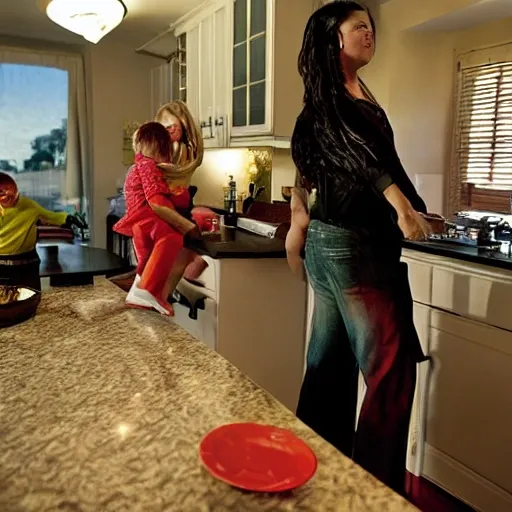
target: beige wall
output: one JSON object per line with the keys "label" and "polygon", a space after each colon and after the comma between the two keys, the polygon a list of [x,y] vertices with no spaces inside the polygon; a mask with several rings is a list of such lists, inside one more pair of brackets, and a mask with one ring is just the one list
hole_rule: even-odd
{"label": "beige wall", "polygon": [[290,137],[293,131],[296,118],[302,108],[303,98],[303,92],[302,81],[298,72],[298,56],[302,45],[302,41],[306,24],[313,11],[313,0],[277,0],[275,7],[275,23],[277,28],[274,32],[274,50],[273,65],[274,97],[273,104],[274,136]]}
{"label": "beige wall", "polygon": [[512,17],[505,19],[489,23],[467,30],[455,33],[454,38],[454,45],[457,53],[461,53],[470,50],[511,42],[512,40]]}
{"label": "beige wall", "polygon": [[116,194],[116,185],[123,182],[127,169],[122,163],[122,126],[124,120],[145,121],[151,119],[150,70],[161,62],[158,60],[136,54],[132,45],[105,40],[96,45],[88,45],[85,51],[88,74],[88,88],[91,117],[90,121],[92,138],[92,183],[93,245],[104,248],[106,239],[106,216],[108,212],[108,204],[107,197]]}
{"label": "beige wall", "polygon": [[289,149],[280,149],[278,148],[274,150],[272,165],[272,190],[271,199],[274,200],[282,201],[283,199],[281,192],[281,186],[295,186],[296,169],[292,159]]}
{"label": "beige wall", "polygon": [[[215,206],[223,206],[223,189],[229,180],[229,175],[233,175],[237,185],[238,193],[247,192],[249,183],[246,171],[248,158],[248,150],[244,148],[233,148],[229,149],[206,150],[203,165],[195,172],[191,183],[199,188],[194,203]],[[274,149],[272,159],[272,184],[271,199],[282,201],[281,186],[293,186],[295,182],[295,167],[290,155],[290,149]]]}
{"label": "beige wall", "polygon": [[237,184],[237,189],[239,193],[248,191],[248,181],[246,173],[248,158],[248,150],[244,148],[232,148],[230,149],[212,149],[205,151],[205,153],[202,165],[196,170],[192,178],[192,184],[198,187],[197,194],[194,199],[195,204],[202,205],[223,207],[224,203],[224,194],[223,189],[227,184],[229,180],[229,176],[232,175]]}
{"label": "beige wall", "polygon": [[[423,192],[428,205],[438,205],[440,196],[446,197],[446,179],[450,169],[453,125],[455,81],[455,56],[465,51],[510,41],[512,37],[512,19],[501,20],[459,32],[423,32],[399,29],[406,24],[410,24],[413,17],[409,12],[397,10],[403,0],[393,0],[380,8],[376,14],[378,20],[377,49],[373,62],[363,71],[362,76],[387,112],[394,130],[397,148],[405,168],[414,183],[426,175],[441,175],[436,189],[431,188]],[[441,5],[435,2],[435,6],[429,2],[430,15],[434,16],[433,12],[438,13]],[[455,4],[452,0],[447,0],[447,5],[453,8]],[[417,10],[414,0],[408,6]],[[426,22],[424,12],[421,19]]]}

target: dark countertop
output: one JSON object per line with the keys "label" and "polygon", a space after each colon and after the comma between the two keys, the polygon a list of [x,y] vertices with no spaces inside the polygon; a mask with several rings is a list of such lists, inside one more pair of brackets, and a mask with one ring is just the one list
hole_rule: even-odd
{"label": "dark countertop", "polygon": [[[301,423],[292,413],[223,358],[192,337],[169,319],[153,312],[125,309],[125,293],[106,280],[99,278],[94,286],[61,289],[44,294],[35,318],[16,326],[0,330],[0,408],[2,415],[0,442],[0,511],[5,512],[56,510],[89,512],[123,510],[137,511],[286,512],[290,511],[355,512],[412,512],[417,510]],[[199,441],[210,430],[223,424],[246,421],[273,425],[291,430],[309,444],[318,457],[318,472],[308,484],[291,493],[272,495],[239,491],[212,478],[201,466],[198,454]]]}
{"label": "dark countertop", "polygon": [[[285,243],[283,239],[269,239],[238,229],[224,229],[221,240],[206,240],[203,248],[198,250],[199,253],[216,259],[237,258],[286,258]],[[512,258],[505,254],[499,252],[481,251],[472,247],[439,242],[421,242],[403,241],[403,247],[409,249],[431,254],[507,270],[512,270]],[[207,206],[219,214],[227,213],[221,208]]]}
{"label": "dark countertop", "polygon": [[[205,243],[203,248],[194,248],[199,254],[208,256],[215,259],[220,259],[235,258],[239,259],[262,258],[286,258],[285,243],[284,239],[271,239],[249,233],[249,232],[239,229],[222,228],[220,239],[209,239],[205,236]],[[203,206],[211,209],[216,213],[220,215],[227,214],[226,210],[219,207]],[[121,214],[115,213],[108,214],[115,219],[118,219]]]}
{"label": "dark countertop", "polygon": [[197,251],[201,254],[215,259],[238,258],[286,258],[285,244],[285,240],[277,238],[271,239],[249,233],[241,229],[223,228],[221,232],[221,240],[209,240],[205,236],[205,241],[204,248]]}
{"label": "dark countertop", "polygon": [[512,270],[512,259],[506,254],[492,251],[480,251],[473,247],[458,245],[453,245],[449,243],[441,242],[420,242],[404,241],[402,246],[406,249],[411,249],[426,253],[474,263],[503,269],[508,270]]}
{"label": "dark countertop", "polygon": [[104,249],[74,244],[59,243],[49,247],[38,244],[37,251],[41,260],[40,267],[40,276],[44,277],[75,274],[91,276],[105,275],[113,272],[118,273],[130,269],[129,265],[119,256],[111,253]]}
{"label": "dark countertop", "polygon": [[[198,250],[200,254],[209,256],[215,259],[240,258],[286,258],[285,241],[281,239],[269,239],[238,229],[224,228],[222,240],[205,240],[205,248]],[[499,252],[481,251],[472,247],[440,242],[419,242],[403,241],[404,248],[463,261],[490,266],[507,270],[512,270],[512,259],[505,254]]]}

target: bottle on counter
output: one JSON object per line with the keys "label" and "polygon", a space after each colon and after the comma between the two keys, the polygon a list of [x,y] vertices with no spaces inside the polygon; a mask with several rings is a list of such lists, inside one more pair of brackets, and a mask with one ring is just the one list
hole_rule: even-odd
{"label": "bottle on counter", "polygon": [[228,184],[228,191],[227,212],[224,219],[224,224],[228,227],[237,227],[237,194],[236,183],[234,180],[233,176],[229,175],[230,180]]}

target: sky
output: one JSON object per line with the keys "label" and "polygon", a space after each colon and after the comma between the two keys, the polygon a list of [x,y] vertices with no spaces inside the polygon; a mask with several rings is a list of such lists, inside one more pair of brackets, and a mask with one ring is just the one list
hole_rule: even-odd
{"label": "sky", "polygon": [[0,160],[16,160],[18,168],[22,169],[24,160],[29,158],[32,154],[30,143],[38,136],[49,134],[52,129],[61,127],[63,119],[68,117],[68,80],[67,71],[47,67],[16,64],[0,64]]}

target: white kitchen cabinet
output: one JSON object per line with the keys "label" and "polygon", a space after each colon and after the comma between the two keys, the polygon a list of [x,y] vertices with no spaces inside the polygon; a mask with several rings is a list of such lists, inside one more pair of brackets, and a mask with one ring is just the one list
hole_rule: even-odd
{"label": "white kitchen cabinet", "polygon": [[136,50],[139,53],[162,59],[164,63],[152,69],[150,78],[151,84],[151,116],[153,116],[162,105],[176,99],[187,101],[186,94],[186,37],[184,35],[176,39],[173,34],[166,32]]}
{"label": "white kitchen cabinet", "polygon": [[232,127],[230,145],[262,145],[266,144],[278,147],[288,147],[296,119],[302,107],[303,95],[303,85],[297,69],[297,63],[306,24],[314,9],[315,2],[311,0],[234,0],[232,51],[231,55],[233,76],[231,92]]}
{"label": "white kitchen cabinet", "polygon": [[303,93],[302,83],[297,70],[297,60],[306,23],[313,10],[313,0],[207,0],[201,7],[190,12],[173,25],[176,37],[186,33],[187,41],[187,67],[188,105],[201,126],[206,147],[251,146],[264,146],[288,147],[296,118],[301,109]]}
{"label": "white kitchen cabinet", "polygon": [[153,116],[162,105],[170,101],[175,98],[177,74],[175,71],[175,62],[167,62],[151,70],[151,115]]}
{"label": "white kitchen cabinet", "polygon": [[[428,403],[427,399],[430,379],[431,361],[427,360],[417,364],[416,386],[411,414],[406,457],[406,469],[412,474],[418,477],[422,475],[426,431],[425,427],[428,408]],[[414,323],[423,352],[426,356],[430,356],[430,326],[431,322],[432,308],[418,303],[413,303],[413,313]]]}
{"label": "white kitchen cabinet", "polygon": [[[414,474],[428,479],[477,509],[486,512],[503,512],[512,510],[512,473],[509,468],[512,454],[512,395],[509,390],[509,381],[512,374],[512,336],[509,309],[512,299],[512,277],[508,271],[409,250],[403,254],[408,264],[415,311],[415,323],[421,338],[428,338],[428,352],[432,359],[429,373],[422,378],[424,386],[421,396],[426,407],[413,409],[408,457],[408,469]],[[424,415],[418,422],[417,412]],[[415,430],[417,442],[412,438]]]}
{"label": "white kitchen cabinet", "polygon": [[233,15],[232,46],[232,83],[231,88],[232,136],[271,135],[272,123],[271,102],[272,98],[271,81],[273,53],[273,19],[275,2],[271,0],[234,0]]}
{"label": "white kitchen cabinet", "polygon": [[512,373],[512,333],[440,311],[433,311],[430,340],[433,365],[429,388],[423,475],[479,510],[486,512],[507,512],[512,510],[512,473],[509,466],[512,456],[512,395],[509,384]]}
{"label": "white kitchen cabinet", "polygon": [[188,15],[176,24],[175,35],[179,37],[185,34],[187,51],[187,103],[192,114],[201,128],[205,147],[223,147],[227,145],[228,114],[227,97],[228,92],[226,77],[228,73],[227,66],[228,45],[227,22],[229,1],[225,0],[214,2],[206,2],[203,8]]}
{"label": "white kitchen cabinet", "polygon": [[512,331],[512,316],[509,312],[512,298],[512,276],[509,271],[484,267],[472,264],[458,265],[446,265],[434,267],[432,291],[432,302],[434,306],[440,309],[493,326]]}
{"label": "white kitchen cabinet", "polygon": [[198,23],[197,25],[191,28],[186,34],[187,70],[186,69],[187,91],[187,104],[191,113],[199,125],[200,120],[200,105],[199,101],[200,93],[200,83],[199,79],[200,71],[199,66],[200,60],[200,27]]}
{"label": "white kitchen cabinet", "polygon": [[[206,147],[232,147],[267,146],[288,149],[296,119],[301,110],[303,101],[303,85],[297,69],[297,63],[306,24],[318,3],[314,0],[207,0],[197,8],[192,10],[171,25],[169,29],[137,50],[148,55],[159,55],[162,47],[166,48],[177,41],[168,40],[173,37],[186,39],[186,67],[186,86],[182,87],[184,66],[180,68],[179,93],[173,93],[171,98],[164,92],[165,100],[185,97],[190,109],[201,127]],[[164,82],[162,91],[168,87]]]}
{"label": "white kitchen cabinet", "polygon": [[229,48],[229,12],[227,7],[223,7],[216,10],[213,17],[213,37],[214,59],[213,71],[214,75],[213,88],[215,101],[213,113],[214,121],[214,129],[215,145],[219,147],[226,147],[229,142],[229,124],[228,76],[229,62],[227,49]]}

